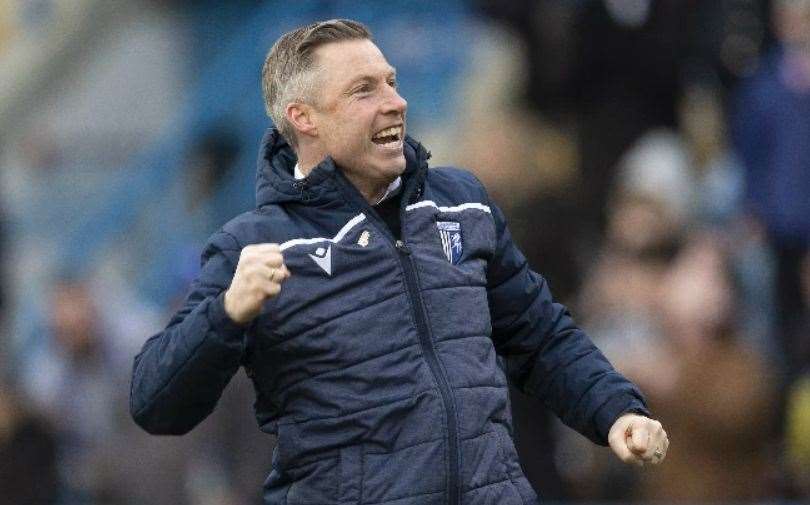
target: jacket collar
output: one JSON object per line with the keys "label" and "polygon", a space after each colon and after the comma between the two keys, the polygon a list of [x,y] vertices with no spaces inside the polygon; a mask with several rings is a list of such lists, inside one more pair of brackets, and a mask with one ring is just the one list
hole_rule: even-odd
{"label": "jacket collar", "polygon": [[[325,200],[340,198],[340,180],[345,181],[331,157],[327,157],[311,171],[307,177],[296,181],[293,172],[297,158],[291,147],[276,128],[270,128],[264,135],[261,143],[257,165],[256,198],[257,207],[288,202],[298,202],[310,204],[321,203]],[[406,169],[402,176],[405,187],[415,184],[421,184],[427,170],[427,164],[430,154],[420,143],[406,135],[404,151],[406,160]]]}

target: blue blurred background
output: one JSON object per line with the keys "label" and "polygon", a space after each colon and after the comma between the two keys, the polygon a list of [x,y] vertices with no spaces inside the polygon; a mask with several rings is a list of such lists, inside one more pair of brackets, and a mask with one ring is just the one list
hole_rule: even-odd
{"label": "blue blurred background", "polygon": [[617,367],[641,386],[673,442],[665,465],[644,471],[628,468],[551,418],[538,400],[512,392],[516,432],[525,472],[546,502],[800,502],[810,500],[810,5],[810,0],[496,0],[314,1],[3,0],[0,9],[0,504],[258,504],[274,441],[257,430],[251,409],[252,391],[242,372],[231,383],[214,414],[185,438],[157,438],[141,433],[128,417],[127,397],[132,359],[146,339],[165,325],[198,269],[204,240],[229,218],[252,207],[258,141],[269,124],[260,95],[260,67],[270,46],[283,32],[315,20],[346,16],[366,23],[399,76],[402,95],[409,101],[409,131],[433,152],[432,165],[454,164],[475,171],[505,211],[518,244]]}

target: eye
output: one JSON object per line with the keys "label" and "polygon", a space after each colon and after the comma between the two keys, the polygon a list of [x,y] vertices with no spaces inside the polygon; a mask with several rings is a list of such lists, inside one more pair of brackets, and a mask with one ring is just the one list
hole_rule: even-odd
{"label": "eye", "polygon": [[398,87],[398,84],[396,79],[394,78],[390,78],[388,81],[389,86],[390,86],[395,89]]}
{"label": "eye", "polygon": [[371,91],[371,86],[367,83],[363,84],[362,84],[355,88],[352,92],[354,94],[360,94],[367,93]]}

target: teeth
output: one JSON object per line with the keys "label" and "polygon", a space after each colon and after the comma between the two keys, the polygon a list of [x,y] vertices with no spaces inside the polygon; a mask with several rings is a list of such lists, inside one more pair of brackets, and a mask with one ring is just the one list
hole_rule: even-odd
{"label": "teeth", "polygon": [[398,136],[401,134],[402,128],[401,126],[394,126],[396,127],[391,127],[381,131],[375,134],[373,138],[377,138],[396,135]]}

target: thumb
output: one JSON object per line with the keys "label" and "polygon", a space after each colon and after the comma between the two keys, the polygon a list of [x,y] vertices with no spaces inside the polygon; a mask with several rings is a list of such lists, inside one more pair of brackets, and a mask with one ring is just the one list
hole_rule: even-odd
{"label": "thumb", "polygon": [[649,430],[645,429],[639,424],[632,422],[628,427],[626,434],[628,448],[636,455],[641,455],[645,453],[649,444]]}
{"label": "thumb", "polygon": [[609,434],[609,445],[617,457],[623,462],[629,464],[633,464],[641,466],[642,462],[629,448],[630,437],[629,439],[630,428],[629,423],[626,427],[618,426]]}

